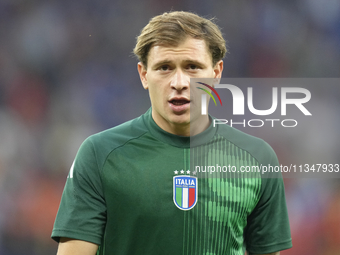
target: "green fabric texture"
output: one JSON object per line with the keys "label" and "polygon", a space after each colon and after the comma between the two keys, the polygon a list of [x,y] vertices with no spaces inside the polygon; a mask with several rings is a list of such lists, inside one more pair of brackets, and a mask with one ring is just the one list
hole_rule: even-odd
{"label": "green fabric texture", "polygon": [[[203,166],[223,166],[232,165],[238,168],[242,166],[278,165],[277,157],[269,145],[262,140],[251,136],[226,125],[216,128],[212,126],[197,136],[191,138],[172,135],[159,128],[153,120],[150,110],[140,117],[116,127],[91,136],[81,145],[67,180],[51,237],[58,242],[61,236],[95,243],[101,246],[97,254],[114,255],[142,254],[155,255],[163,254],[204,255],[236,254],[243,255],[246,248],[251,253],[269,253],[292,247],[284,190],[283,181],[280,175],[267,177],[259,174],[244,176],[237,173],[226,174],[222,172],[211,174],[203,171]],[[197,204],[188,211],[178,209],[174,203],[174,194],[173,177],[189,170],[192,176],[198,165],[202,171],[197,175]]]}

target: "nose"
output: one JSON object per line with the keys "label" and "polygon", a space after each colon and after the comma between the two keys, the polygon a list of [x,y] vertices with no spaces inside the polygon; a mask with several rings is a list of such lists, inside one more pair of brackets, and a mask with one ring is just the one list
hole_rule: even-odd
{"label": "nose", "polygon": [[177,71],[173,76],[170,84],[173,89],[180,90],[184,90],[188,88],[190,84],[190,78],[181,71],[183,70],[177,70]]}

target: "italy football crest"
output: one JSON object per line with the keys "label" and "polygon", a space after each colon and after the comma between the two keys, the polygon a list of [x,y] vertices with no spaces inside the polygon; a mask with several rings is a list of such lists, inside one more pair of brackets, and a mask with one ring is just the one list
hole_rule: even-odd
{"label": "italy football crest", "polygon": [[175,204],[179,209],[184,210],[189,210],[193,208],[196,204],[197,202],[197,177],[185,176],[186,175],[182,175],[178,176],[174,176],[173,179],[173,199]]}

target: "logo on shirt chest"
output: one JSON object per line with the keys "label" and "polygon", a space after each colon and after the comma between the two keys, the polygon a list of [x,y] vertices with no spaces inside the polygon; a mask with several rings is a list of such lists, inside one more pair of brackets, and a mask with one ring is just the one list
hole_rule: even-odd
{"label": "logo on shirt chest", "polygon": [[180,176],[174,176],[173,179],[173,199],[174,203],[179,209],[184,210],[189,210],[193,208],[196,204],[197,202],[197,187],[198,189],[197,177],[188,176],[182,175],[178,175]]}

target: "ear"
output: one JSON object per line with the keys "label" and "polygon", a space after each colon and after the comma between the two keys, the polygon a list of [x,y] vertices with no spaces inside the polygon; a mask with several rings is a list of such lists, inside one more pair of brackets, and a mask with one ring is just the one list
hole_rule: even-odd
{"label": "ear", "polygon": [[140,62],[138,64],[138,71],[142,84],[144,88],[145,89],[147,90],[148,89],[147,76],[147,70],[145,66]]}
{"label": "ear", "polygon": [[214,78],[220,78],[222,77],[223,65],[223,60],[221,60],[217,62],[214,68]]}

